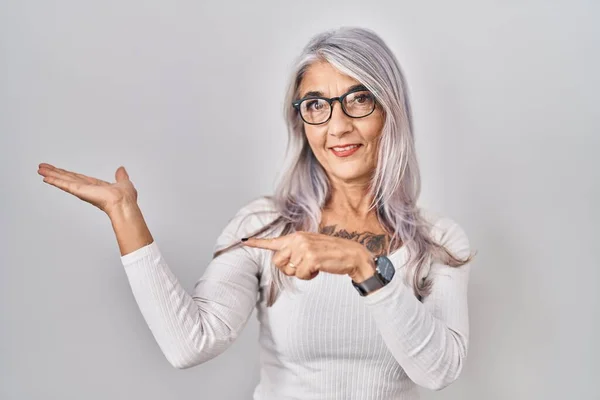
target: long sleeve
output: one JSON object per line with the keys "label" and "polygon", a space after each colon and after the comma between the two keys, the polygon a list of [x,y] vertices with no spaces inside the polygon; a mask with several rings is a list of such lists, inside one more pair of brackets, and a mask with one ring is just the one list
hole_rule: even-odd
{"label": "long sleeve", "polygon": [[[435,262],[430,265],[429,278],[434,280],[431,294],[425,297],[422,303],[416,298],[411,288],[404,283],[402,274],[396,273],[388,285],[363,298],[375,322],[384,341],[394,357],[412,380],[420,386],[434,390],[441,390],[457,379],[462,370],[468,349],[469,323],[467,299],[467,290],[471,263],[456,268]],[[466,258],[470,252],[469,241],[463,229],[455,222],[449,218],[442,218],[435,223],[432,233],[437,241],[445,246],[459,258]]]}
{"label": "long sleeve", "polygon": [[[260,272],[260,255],[252,249],[238,246],[213,259],[197,282],[191,295],[187,293],[174,275],[160,251],[158,243],[154,242],[131,253],[120,256],[134,296],[142,314],[165,357],[176,368],[188,368],[210,360],[225,351],[238,336],[246,324],[257,302]],[[218,238],[214,250],[219,249],[237,241],[242,237],[260,227],[257,217],[247,215],[262,204],[262,200],[255,201],[240,210],[229,222]]]}

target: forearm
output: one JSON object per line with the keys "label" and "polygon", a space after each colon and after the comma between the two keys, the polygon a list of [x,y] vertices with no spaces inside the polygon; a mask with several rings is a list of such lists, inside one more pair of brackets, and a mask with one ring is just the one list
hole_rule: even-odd
{"label": "forearm", "polygon": [[146,224],[139,206],[135,203],[125,203],[113,208],[108,214],[115,232],[121,256],[131,253],[153,242],[153,238]]}
{"label": "forearm", "polygon": [[[196,283],[192,294],[187,293],[167,263],[149,232],[138,208],[124,208],[118,213],[111,213],[121,252],[121,260],[137,303],[152,333],[168,361],[176,368],[188,368],[210,360],[223,352],[238,336],[247,322],[256,304],[259,289],[258,284],[259,267],[253,254],[242,248],[233,249],[212,260]],[[243,209],[229,223],[217,240],[215,248],[222,248],[233,241],[237,233],[246,234],[255,230],[259,223],[241,226],[241,221],[252,222],[243,218],[249,212]]]}
{"label": "forearm", "polygon": [[[462,370],[468,347],[468,330],[465,319],[462,329],[453,329],[442,321],[433,316],[431,312],[413,295],[408,287],[401,287],[397,281],[398,287],[394,288],[395,293],[382,296],[382,289],[373,295],[365,297],[366,302],[372,301],[368,306],[371,314],[388,348],[411,379],[420,386],[433,390],[440,390],[447,386],[457,379]],[[380,299],[374,300],[378,294]]]}
{"label": "forearm", "polygon": [[157,343],[170,364],[177,368],[184,368],[199,364],[197,360],[199,351],[205,344],[204,330],[202,326],[202,320],[197,306],[190,295],[186,292],[163,258],[156,243],[134,252],[121,257],[133,294],[141,312]]}
{"label": "forearm", "polygon": [[459,267],[451,267],[433,262],[429,275],[434,281],[431,292],[421,303],[414,294],[412,288],[405,284],[403,275],[397,273],[390,283],[371,295],[363,298],[383,338],[391,352],[412,380],[421,386],[436,390],[442,389],[457,379],[462,370],[468,349],[469,327],[467,296],[467,289],[470,264]]}
{"label": "forearm", "polygon": [[[132,291],[142,314],[156,341],[170,364],[179,369],[189,368],[212,359],[224,351],[238,335],[251,312],[256,296],[254,288],[243,293],[237,286],[243,286],[238,282],[231,282],[213,277],[215,272],[228,271],[227,266],[222,261],[232,257],[230,253],[208,266],[206,274],[196,283],[194,295],[188,294],[168,265],[155,242],[150,245],[140,250],[121,257]],[[248,309],[242,311],[240,304],[243,300]],[[248,283],[253,287],[256,279],[252,278]]]}

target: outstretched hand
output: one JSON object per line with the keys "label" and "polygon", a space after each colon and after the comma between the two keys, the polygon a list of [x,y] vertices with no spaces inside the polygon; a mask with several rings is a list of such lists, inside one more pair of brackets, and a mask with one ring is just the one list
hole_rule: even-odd
{"label": "outstretched hand", "polygon": [[112,210],[126,202],[137,203],[137,191],[130,180],[125,168],[122,166],[117,169],[115,173],[116,183],[111,183],[95,178],[74,172],[62,169],[46,163],[39,164],[38,173],[44,177],[43,181],[77,197],[82,200],[91,204],[110,215]]}

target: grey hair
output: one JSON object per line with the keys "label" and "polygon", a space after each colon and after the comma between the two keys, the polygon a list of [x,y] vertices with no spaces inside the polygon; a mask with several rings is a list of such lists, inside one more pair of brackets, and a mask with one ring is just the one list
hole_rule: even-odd
{"label": "grey hair", "polygon": [[[331,192],[330,182],[324,170],[314,155],[305,136],[303,123],[297,111],[290,105],[298,96],[298,89],[306,71],[315,62],[327,62],[341,72],[357,80],[372,92],[386,115],[380,141],[377,163],[369,188],[372,199],[369,210],[376,209],[380,224],[391,237],[388,247],[388,254],[405,245],[408,252],[405,279],[413,289],[415,296],[421,299],[431,292],[432,280],[420,280],[422,269],[433,258],[440,258],[454,268],[470,262],[472,255],[462,261],[430,237],[431,224],[421,213],[416,203],[421,191],[421,182],[415,147],[411,109],[405,77],[395,56],[379,36],[366,28],[344,27],[320,33],[311,39],[297,59],[291,75],[284,103],[284,114],[289,134],[285,157],[290,163],[282,175],[272,198],[278,218],[251,236],[257,236],[267,231],[282,228],[279,235],[284,235],[294,231],[318,232],[322,208],[328,200]],[[275,301],[280,290],[291,289],[291,280],[275,266],[270,265],[272,280],[266,306],[271,306]],[[412,283],[407,281],[412,274]],[[226,250],[218,251],[215,256]]]}

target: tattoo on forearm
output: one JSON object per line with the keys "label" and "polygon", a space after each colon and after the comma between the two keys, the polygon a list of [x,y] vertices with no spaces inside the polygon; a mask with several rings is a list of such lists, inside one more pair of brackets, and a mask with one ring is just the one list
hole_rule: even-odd
{"label": "tattoo on forearm", "polygon": [[348,232],[347,230],[343,229],[336,231],[336,225],[331,225],[329,226],[325,226],[320,229],[320,233],[332,236],[344,238],[356,241],[364,245],[375,255],[386,255],[388,238],[386,234],[376,234],[369,232]]}

